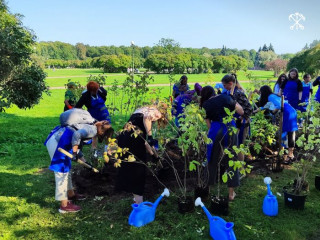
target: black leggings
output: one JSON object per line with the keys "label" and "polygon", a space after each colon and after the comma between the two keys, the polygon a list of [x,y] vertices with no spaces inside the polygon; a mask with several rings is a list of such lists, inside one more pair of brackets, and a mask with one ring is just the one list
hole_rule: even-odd
{"label": "black leggings", "polygon": [[288,132],[288,147],[290,148],[294,148],[295,146],[295,132]]}

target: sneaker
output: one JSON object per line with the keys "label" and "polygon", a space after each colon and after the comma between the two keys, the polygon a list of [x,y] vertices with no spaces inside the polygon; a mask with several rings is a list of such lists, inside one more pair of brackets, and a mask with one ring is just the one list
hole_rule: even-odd
{"label": "sneaker", "polygon": [[59,212],[62,213],[68,213],[77,212],[81,210],[81,207],[73,204],[69,201],[68,202],[68,203],[66,207],[64,207],[60,206]]}
{"label": "sneaker", "polygon": [[75,193],[75,195],[71,197],[68,197],[68,200],[77,201],[85,200],[86,198],[86,196],[81,194]]}

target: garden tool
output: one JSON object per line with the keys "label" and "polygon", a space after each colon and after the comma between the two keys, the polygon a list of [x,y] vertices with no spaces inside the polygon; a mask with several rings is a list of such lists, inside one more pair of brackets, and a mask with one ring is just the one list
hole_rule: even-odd
{"label": "garden tool", "polygon": [[130,215],[128,221],[130,226],[131,225],[137,227],[141,227],[153,221],[154,221],[155,217],[156,209],[161,200],[164,196],[169,197],[170,194],[168,189],[166,187],[163,192],[159,197],[154,203],[148,202],[143,202],[139,204],[132,204],[133,209]]}
{"label": "garden tool", "polygon": [[[95,172],[98,173],[99,171],[90,164],[85,162],[80,159],[77,159],[77,163],[78,163],[84,166],[89,169],[90,169]],[[73,157],[73,155],[67,151],[61,148],[58,148],[58,151],[64,154],[68,157],[72,159]]]}
{"label": "garden tool", "polygon": [[236,240],[236,238],[233,230],[234,224],[235,223],[230,222],[226,222],[225,220],[221,218],[216,216],[212,216],[210,212],[207,209],[202,202],[200,197],[198,197],[195,202],[195,206],[201,206],[204,211],[206,214],[209,221],[210,231],[210,235],[213,239],[218,240]]}
{"label": "garden tool", "polygon": [[270,185],[272,181],[270,177],[265,177],[264,180],[264,182],[267,186],[267,194],[264,199],[263,204],[263,213],[268,216],[277,216],[278,214],[278,204],[276,196],[273,195],[271,191]]}

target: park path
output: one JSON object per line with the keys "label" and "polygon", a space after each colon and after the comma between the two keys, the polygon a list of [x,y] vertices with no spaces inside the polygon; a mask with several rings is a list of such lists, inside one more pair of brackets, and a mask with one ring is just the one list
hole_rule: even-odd
{"label": "park path", "polygon": [[[161,87],[170,86],[170,84],[149,84],[148,87]],[[59,87],[50,87],[48,88],[52,90],[57,89],[65,89],[65,87],[61,87],[63,86]],[[244,81],[239,82],[241,83],[248,83],[251,81],[246,80]],[[203,84],[207,84],[204,82],[197,82],[202,85]],[[113,85],[104,85],[104,87],[110,87]],[[195,82],[189,82],[189,86],[192,83],[197,83]],[[118,85],[118,87],[122,87],[122,85]],[[214,82],[215,84],[220,82]]]}
{"label": "park path", "polygon": [[[90,75],[82,75],[80,76],[58,76],[46,77],[46,79],[54,79],[58,78],[56,79],[63,78],[77,78],[84,77],[86,78],[90,76]],[[122,73],[124,74],[118,73],[120,74],[109,74],[109,76],[115,76],[124,75],[128,75],[126,74]],[[92,74],[91,75],[91,76],[95,76],[104,75],[102,74]]]}

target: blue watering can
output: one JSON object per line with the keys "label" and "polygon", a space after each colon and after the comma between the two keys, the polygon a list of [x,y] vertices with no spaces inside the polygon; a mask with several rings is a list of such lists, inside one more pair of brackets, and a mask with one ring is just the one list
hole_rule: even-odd
{"label": "blue watering can", "polygon": [[265,177],[264,180],[264,182],[267,186],[267,194],[264,199],[263,204],[263,213],[268,216],[277,216],[278,214],[278,202],[276,196],[273,195],[271,191],[270,185],[272,181],[270,177]]}
{"label": "blue watering can", "polygon": [[164,196],[169,197],[170,194],[168,189],[166,187],[163,192],[160,196],[155,202],[156,203],[147,202],[143,202],[139,204],[132,204],[133,209],[129,217],[129,225],[131,225],[137,227],[141,227],[153,221],[154,222],[156,209],[159,203]]}
{"label": "blue watering can", "polygon": [[195,206],[201,206],[208,218],[210,226],[210,236],[215,240],[236,240],[236,238],[233,230],[234,224],[235,223],[230,222],[226,222],[225,220],[221,218],[216,216],[212,216],[211,214],[207,209],[202,202],[200,197],[198,197],[195,202]]}

